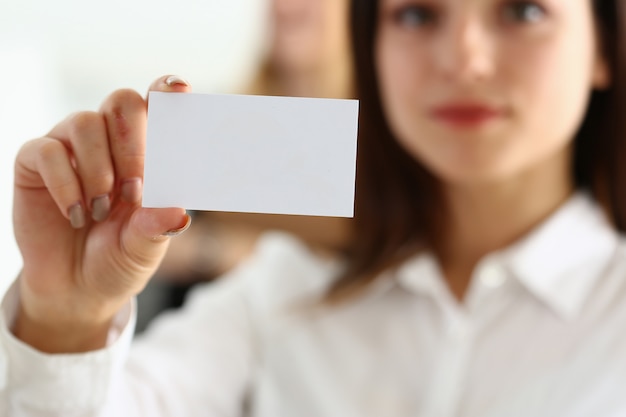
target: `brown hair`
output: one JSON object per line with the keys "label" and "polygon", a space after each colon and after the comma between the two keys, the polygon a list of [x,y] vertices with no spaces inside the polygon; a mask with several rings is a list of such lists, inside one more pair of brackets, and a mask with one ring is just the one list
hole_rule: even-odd
{"label": "brown hair", "polygon": [[[328,301],[337,301],[358,293],[374,281],[381,271],[404,260],[422,247],[433,247],[442,216],[437,181],[420,163],[416,161],[399,146],[383,114],[374,60],[374,46],[377,28],[378,0],[353,0],[351,7],[351,29],[357,93],[361,101],[360,109],[354,240],[348,255],[347,268],[331,288],[327,296]],[[619,0],[593,0],[604,53],[609,63],[612,76],[612,84],[609,90],[594,92],[585,118],[574,143],[574,156],[573,173],[577,187],[588,189],[595,198],[602,203],[618,230],[626,231],[626,2]]]}

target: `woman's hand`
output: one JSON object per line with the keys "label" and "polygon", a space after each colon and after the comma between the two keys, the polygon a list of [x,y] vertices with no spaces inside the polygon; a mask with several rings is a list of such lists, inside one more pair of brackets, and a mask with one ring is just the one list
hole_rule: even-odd
{"label": "woman's hand", "polygon": [[[103,104],[99,112],[81,112],[72,115],[52,129],[47,136],[27,142],[18,153],[15,166],[14,231],[24,262],[20,280],[21,307],[13,330],[16,336],[40,350],[51,352],[83,351],[103,346],[110,320],[131,297],[141,291],[159,264],[167,248],[169,235],[178,233],[188,226],[190,219],[182,208],[146,209],[140,207],[146,138],[147,101],[132,90],[119,90],[110,95]],[[153,83],[149,90],[172,92],[188,92],[191,87],[179,77],[162,77]]]}

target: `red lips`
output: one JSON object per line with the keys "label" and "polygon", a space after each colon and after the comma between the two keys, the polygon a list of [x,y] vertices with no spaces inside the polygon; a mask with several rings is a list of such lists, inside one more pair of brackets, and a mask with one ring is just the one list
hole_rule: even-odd
{"label": "red lips", "polygon": [[457,103],[453,104],[448,104],[434,108],[430,113],[435,119],[455,127],[477,127],[495,119],[502,117],[504,113],[502,110],[487,105],[470,103]]}

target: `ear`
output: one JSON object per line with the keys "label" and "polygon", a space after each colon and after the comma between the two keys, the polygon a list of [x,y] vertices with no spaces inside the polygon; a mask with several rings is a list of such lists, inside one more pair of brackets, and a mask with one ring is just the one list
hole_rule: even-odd
{"label": "ear", "polygon": [[597,31],[595,37],[595,57],[592,70],[592,85],[594,89],[601,90],[605,90],[611,87],[612,81],[612,76],[609,63],[606,54],[606,48],[605,35],[599,31],[602,29],[596,29]]}
{"label": "ear", "polygon": [[592,84],[594,89],[603,90],[607,89],[611,86],[612,82],[611,72],[607,61],[605,57],[598,51],[598,55],[595,60],[593,68],[592,79]]}

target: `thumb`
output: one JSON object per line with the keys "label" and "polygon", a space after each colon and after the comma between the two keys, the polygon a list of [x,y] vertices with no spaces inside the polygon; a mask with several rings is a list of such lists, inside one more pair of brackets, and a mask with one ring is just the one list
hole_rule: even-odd
{"label": "thumb", "polygon": [[154,266],[157,266],[165,252],[170,237],[178,235],[188,229],[191,223],[191,218],[184,209],[178,208],[167,208],[163,209],[145,208],[139,208],[133,214],[129,222],[129,226],[122,236],[122,244],[128,256],[138,263],[147,266],[154,263]]}

